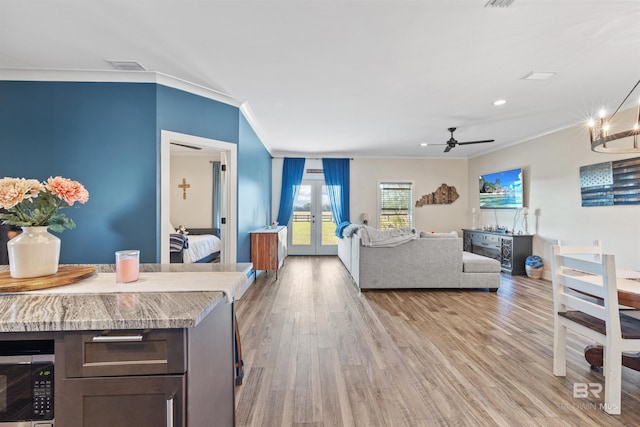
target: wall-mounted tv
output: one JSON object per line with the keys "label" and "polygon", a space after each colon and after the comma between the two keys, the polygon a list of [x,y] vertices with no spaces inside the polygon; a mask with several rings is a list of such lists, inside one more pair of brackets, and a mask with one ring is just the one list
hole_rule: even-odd
{"label": "wall-mounted tv", "polygon": [[524,207],[523,206],[522,168],[497,172],[479,176],[479,205],[481,209],[496,209],[505,208],[516,209]]}

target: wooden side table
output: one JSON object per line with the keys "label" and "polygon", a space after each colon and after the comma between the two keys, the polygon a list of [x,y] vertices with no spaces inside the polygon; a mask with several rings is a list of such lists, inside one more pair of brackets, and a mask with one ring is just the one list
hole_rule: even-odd
{"label": "wooden side table", "polygon": [[282,267],[284,259],[287,255],[287,226],[278,226],[275,228],[264,228],[250,232],[251,238],[251,260],[254,270],[275,270],[277,280],[277,275],[278,269]]}

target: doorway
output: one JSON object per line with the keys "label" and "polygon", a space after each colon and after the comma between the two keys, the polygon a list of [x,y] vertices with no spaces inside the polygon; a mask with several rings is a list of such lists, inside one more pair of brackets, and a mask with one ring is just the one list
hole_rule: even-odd
{"label": "doorway", "polygon": [[170,190],[170,146],[172,142],[219,152],[221,157],[221,163],[227,165],[225,177],[221,179],[221,193],[220,216],[226,218],[226,224],[220,226],[221,248],[220,263],[235,263],[237,254],[236,204],[237,196],[237,144],[163,130],[161,130],[160,171],[160,220],[159,231],[160,263],[169,263],[170,254],[168,237],[171,232],[170,221],[170,202],[169,198]]}
{"label": "doorway", "polygon": [[297,198],[294,202],[294,208],[291,221],[288,226],[288,255],[337,255],[337,237],[335,233],[336,227],[331,210],[327,188],[324,181],[303,180],[301,183]]}

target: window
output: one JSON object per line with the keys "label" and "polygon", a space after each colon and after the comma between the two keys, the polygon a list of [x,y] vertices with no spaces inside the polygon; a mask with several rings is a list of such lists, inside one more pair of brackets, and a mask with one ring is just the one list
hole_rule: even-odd
{"label": "window", "polygon": [[378,210],[379,227],[380,229],[412,227],[412,182],[380,182],[379,187],[378,200],[379,212]]}

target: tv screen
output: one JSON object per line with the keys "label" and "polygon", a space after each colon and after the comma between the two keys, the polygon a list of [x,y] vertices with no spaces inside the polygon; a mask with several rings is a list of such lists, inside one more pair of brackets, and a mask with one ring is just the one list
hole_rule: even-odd
{"label": "tv screen", "polygon": [[510,170],[482,175],[479,178],[479,193],[480,199],[479,204],[481,209],[511,208],[515,209],[523,207],[522,169],[519,168]]}

